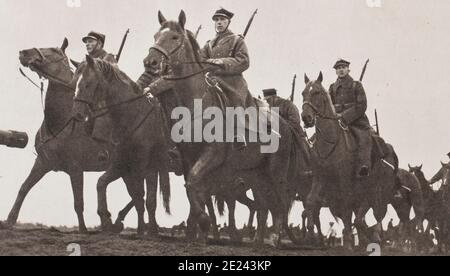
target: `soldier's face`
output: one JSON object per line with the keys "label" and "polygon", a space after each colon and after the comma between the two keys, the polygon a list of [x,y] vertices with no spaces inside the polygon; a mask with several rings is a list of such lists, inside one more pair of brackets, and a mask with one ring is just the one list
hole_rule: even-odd
{"label": "soldier's face", "polygon": [[336,69],[336,73],[339,78],[341,78],[345,77],[349,75],[350,71],[349,67],[345,66],[341,66]]}
{"label": "soldier's face", "polygon": [[215,24],[216,32],[221,33],[227,30],[228,27],[230,23],[230,20],[224,17],[221,17],[219,16],[215,18]]}
{"label": "soldier's face", "polygon": [[93,39],[87,39],[85,45],[86,43],[86,49],[88,53],[88,54],[92,54],[94,52],[98,49],[98,45],[100,44],[97,40]]}

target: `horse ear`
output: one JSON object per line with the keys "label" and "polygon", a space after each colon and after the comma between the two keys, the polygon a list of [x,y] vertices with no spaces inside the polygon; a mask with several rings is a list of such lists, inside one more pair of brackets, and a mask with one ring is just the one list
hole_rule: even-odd
{"label": "horse ear", "polygon": [[88,66],[93,67],[94,67],[95,63],[94,59],[90,56],[88,55],[86,55],[86,59]]}
{"label": "horse ear", "polygon": [[321,83],[323,82],[323,75],[321,71],[317,80],[320,84]]}
{"label": "horse ear", "polygon": [[64,38],[63,43],[61,47],[61,49],[65,54],[65,51],[67,48],[69,44],[68,39],[66,38]]}
{"label": "horse ear", "polygon": [[311,81],[310,80],[306,74],[304,76],[305,84],[307,84]]}
{"label": "horse ear", "polygon": [[441,161],[442,168],[443,167],[447,166],[446,165],[445,163]]}
{"label": "horse ear", "polygon": [[79,65],[80,67],[80,62],[75,61],[71,59],[70,58],[70,62],[74,65],[73,66],[78,69]]}
{"label": "horse ear", "polygon": [[413,169],[411,165],[409,163],[408,165],[409,169],[412,170]]}
{"label": "horse ear", "polygon": [[423,165],[423,164],[422,164],[418,167],[420,171],[421,169],[422,171]]}
{"label": "horse ear", "polygon": [[167,22],[166,18],[164,16],[161,11],[158,11],[158,18],[159,22],[161,25],[165,23],[166,22]]}
{"label": "horse ear", "polygon": [[186,15],[184,11],[185,10],[181,10],[179,17],[179,23],[183,29],[185,29],[186,19]]}

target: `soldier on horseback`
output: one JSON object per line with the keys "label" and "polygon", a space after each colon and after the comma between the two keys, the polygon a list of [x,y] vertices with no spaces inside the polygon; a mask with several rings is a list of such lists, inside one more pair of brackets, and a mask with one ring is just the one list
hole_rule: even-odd
{"label": "soldier on horseback", "polygon": [[292,101],[279,97],[276,89],[264,89],[263,92],[264,98],[271,108],[275,107],[279,107],[279,114],[283,119],[287,121],[294,136],[295,144],[300,150],[301,154],[300,163],[300,167],[303,175],[309,175],[311,166],[310,163],[310,149],[307,141],[307,137],[306,133],[301,126],[301,120],[300,113],[298,109]]}
{"label": "soldier on horseback", "polygon": [[223,8],[216,11],[212,18],[215,22],[216,37],[206,43],[204,47],[201,51],[202,58],[209,62],[220,66],[211,76],[219,85],[224,91],[231,101],[233,106],[238,107],[245,107],[249,106],[252,99],[251,95],[248,89],[247,83],[242,74],[249,68],[250,63],[248,50],[243,36],[234,34],[229,28],[231,21],[235,14]]}
{"label": "soldier on horseback", "polygon": [[90,33],[81,40],[85,43],[88,54],[93,58],[98,58],[110,62],[108,63],[117,64],[117,62],[113,54],[108,53],[104,50],[104,46],[106,37],[105,35],[94,31],[91,31]]}
{"label": "soldier on horseback", "polygon": [[350,130],[357,140],[358,148],[358,163],[359,165],[357,173],[359,177],[365,177],[369,176],[371,165],[371,159],[372,143],[371,132],[372,130],[368,118],[365,113],[367,109],[367,100],[364,88],[361,82],[356,81],[349,75],[350,71],[350,62],[340,59],[334,65],[338,78],[336,82],[329,87],[330,95],[341,124],[348,126]]}
{"label": "soldier on horseback", "polygon": [[[96,119],[94,123],[88,127],[88,133],[90,133],[92,138],[101,144],[105,145],[104,149],[100,152],[98,157],[99,161],[105,162],[109,160],[110,156],[108,149],[113,143],[112,130],[112,124],[110,118],[107,116],[103,116]],[[104,50],[104,46],[106,38],[104,34],[98,33],[100,32],[90,31],[87,36],[83,37],[82,41],[85,43],[87,52],[90,57],[95,58],[101,59],[115,65],[118,64],[113,54],[108,53]]]}

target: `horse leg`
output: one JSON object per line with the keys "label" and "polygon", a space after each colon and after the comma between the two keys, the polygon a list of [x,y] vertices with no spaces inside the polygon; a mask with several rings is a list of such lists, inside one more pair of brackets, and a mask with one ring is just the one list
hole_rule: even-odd
{"label": "horse leg", "polygon": [[361,205],[357,210],[355,216],[355,220],[354,224],[356,228],[358,235],[359,247],[365,249],[367,246],[369,242],[369,237],[367,236],[368,228],[365,222],[365,217],[370,208],[370,206],[367,201],[364,201]]}
{"label": "horse leg", "polygon": [[226,201],[228,207],[229,223],[228,228],[230,237],[232,242],[238,243],[242,243],[242,238],[238,231],[236,227],[235,217],[235,213],[236,201],[232,199],[230,199]]}
{"label": "horse leg", "polygon": [[156,221],[157,198],[158,172],[152,171],[147,175],[146,179],[147,193],[146,202],[146,206],[148,214],[148,231],[149,235],[158,235],[159,227]]}
{"label": "horse leg", "polygon": [[109,184],[114,181],[120,178],[119,170],[111,168],[100,177],[97,183],[98,208],[97,212],[100,218],[101,222],[101,227],[103,231],[112,231],[113,227],[110,212],[108,211],[106,191]]}
{"label": "horse leg", "polygon": [[74,199],[74,208],[76,212],[78,218],[79,224],[79,232],[82,233],[87,233],[88,231],[86,226],[85,223],[83,212],[84,212],[84,188],[83,171],[81,170],[77,172],[75,172],[70,174],[73,193]]}
{"label": "horse leg", "polygon": [[325,244],[324,236],[322,231],[320,217],[320,213],[321,209],[320,208],[316,208],[314,212],[314,224],[316,225],[319,237],[319,242],[321,246],[324,246]]}
{"label": "horse leg", "polygon": [[7,223],[10,227],[16,224],[19,214],[20,210],[27,195],[34,186],[51,170],[45,162],[45,161],[38,156],[35,161],[34,165],[29,175],[21,187],[15,202],[8,216]]}
{"label": "horse leg", "polygon": [[208,210],[208,213],[211,221],[212,227],[213,236],[216,241],[220,240],[220,235],[217,224],[217,219],[212,199],[212,197],[210,196],[206,198],[206,206]]}
{"label": "horse leg", "polygon": [[247,195],[246,194],[239,197],[238,197],[237,201],[244,205],[248,207],[249,211],[250,212],[247,226],[249,231],[249,238],[252,239],[253,239],[255,234],[254,227],[253,227],[256,210],[255,202],[247,197]]}
{"label": "horse leg", "polygon": [[123,222],[128,214],[134,207],[134,202],[131,200],[119,213],[117,218],[113,226],[113,232],[118,234],[122,232],[124,228],[124,226]]}
{"label": "horse leg", "polygon": [[137,212],[138,223],[137,232],[138,235],[145,235],[145,223],[144,219],[145,207],[144,195],[145,197],[144,182],[144,178],[138,177],[128,176],[124,176],[123,179],[126,185],[129,194],[132,198]]}
{"label": "horse leg", "polygon": [[257,218],[258,224],[257,231],[255,239],[255,243],[257,246],[261,246],[264,245],[265,235],[266,230],[267,226],[268,213],[268,209],[263,208],[259,208],[257,212]]}
{"label": "horse leg", "polygon": [[191,205],[192,216],[190,222],[198,222],[201,230],[204,235],[204,231],[208,231],[210,227],[210,220],[203,207],[205,206],[206,200],[206,196],[210,196],[203,188],[207,174],[209,173],[219,166],[223,161],[227,145],[215,144],[206,147],[198,160],[192,168],[187,176],[186,187],[188,194],[189,201]]}

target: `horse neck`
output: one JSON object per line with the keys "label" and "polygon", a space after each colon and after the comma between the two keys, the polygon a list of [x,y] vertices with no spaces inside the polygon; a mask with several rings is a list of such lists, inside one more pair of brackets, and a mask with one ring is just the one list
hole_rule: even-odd
{"label": "horse neck", "polygon": [[[338,121],[331,119],[322,118],[317,116],[316,129],[318,134],[317,137],[317,141],[319,144],[332,142],[337,143],[339,139],[340,132]],[[328,99],[328,104],[325,105],[325,110],[322,114],[326,117],[331,118],[337,117],[331,104]]]}
{"label": "horse neck", "polygon": [[[132,100],[140,96],[133,92],[131,85],[128,85],[117,80],[115,80],[109,83],[110,87],[106,99],[106,105],[109,106],[119,104],[118,106],[112,108],[110,114],[111,118],[114,123],[114,127],[119,129],[124,130],[128,129],[132,123],[140,118],[138,113],[145,113],[145,112],[149,106],[144,97],[142,99]],[[126,102],[131,100],[131,102]]]}
{"label": "horse neck", "polygon": [[73,98],[74,95],[72,90],[60,84],[53,81],[49,81],[45,99],[45,117],[46,125],[53,130],[57,129],[66,123],[72,116]]}

